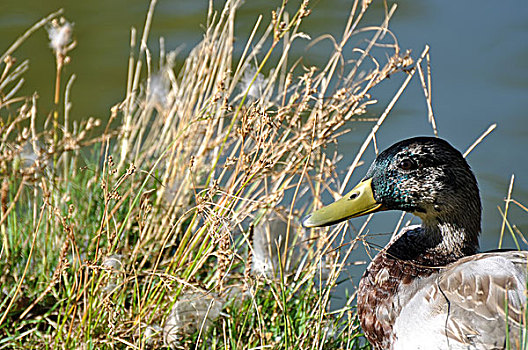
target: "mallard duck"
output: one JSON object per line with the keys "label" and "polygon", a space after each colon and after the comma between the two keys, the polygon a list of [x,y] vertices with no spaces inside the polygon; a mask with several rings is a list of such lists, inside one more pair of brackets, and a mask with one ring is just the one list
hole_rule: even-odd
{"label": "mallard duck", "polygon": [[480,253],[478,239],[481,229],[481,205],[477,181],[463,155],[443,139],[429,137],[417,137],[398,142],[378,155],[362,181],[341,199],[316,211],[304,219],[303,224],[307,227],[325,226],[363,215],[384,210],[400,210],[412,213],[422,219],[422,224],[406,227],[385,246],[370,263],[359,284],[357,292],[358,313],[361,326],[366,337],[375,349],[490,349],[519,348],[527,345],[525,326],[526,278],[528,251],[496,251]]}

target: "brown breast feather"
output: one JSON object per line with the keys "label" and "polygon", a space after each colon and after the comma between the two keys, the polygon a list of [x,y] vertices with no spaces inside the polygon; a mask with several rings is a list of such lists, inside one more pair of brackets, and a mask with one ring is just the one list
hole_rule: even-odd
{"label": "brown breast feather", "polygon": [[[473,341],[468,335],[487,332],[485,322],[497,329],[498,334],[488,338],[477,339],[482,345],[497,346],[504,341],[504,331],[498,330],[497,323],[502,321],[503,326],[506,315],[504,300],[508,300],[508,322],[511,323],[510,334],[517,329],[522,316],[522,307],[525,303],[523,296],[524,287],[519,285],[513,276],[526,268],[528,252],[484,253],[466,257],[452,263],[456,258],[433,254],[424,253],[412,259],[403,259],[392,256],[386,251],[382,251],[372,261],[359,284],[358,293],[358,313],[361,325],[366,337],[375,349],[390,349],[395,340],[393,329],[394,322],[405,305],[400,305],[396,299],[398,293],[417,278],[425,278],[434,273],[440,273],[434,286],[436,298],[443,298],[449,301],[451,312],[447,319],[445,331],[447,337],[456,343],[465,344]],[[499,255],[516,266],[515,271],[507,271],[490,274],[486,271],[479,273],[470,273],[472,266],[480,262],[486,265],[488,260],[482,260]],[[483,329],[477,329],[476,321]]]}

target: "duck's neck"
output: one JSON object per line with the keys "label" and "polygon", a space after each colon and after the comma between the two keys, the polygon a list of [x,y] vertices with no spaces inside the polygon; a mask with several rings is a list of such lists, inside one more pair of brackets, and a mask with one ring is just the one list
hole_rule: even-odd
{"label": "duck's neck", "polygon": [[408,260],[412,260],[429,265],[446,264],[457,260],[465,256],[472,255],[478,252],[479,248],[478,238],[480,231],[480,209],[473,212],[464,212],[457,215],[452,214],[443,216],[441,215],[433,216],[419,215],[422,219],[422,226],[407,231],[390,244],[388,250],[389,254],[401,259]]}
{"label": "duck's neck", "polygon": [[457,217],[450,216],[448,220],[441,217],[429,218],[424,219],[422,225],[422,229],[423,238],[428,244],[428,250],[435,253],[453,256],[458,259],[464,256],[472,255],[478,252],[479,248],[478,238],[480,233],[480,212],[474,216],[468,215],[461,215]]}

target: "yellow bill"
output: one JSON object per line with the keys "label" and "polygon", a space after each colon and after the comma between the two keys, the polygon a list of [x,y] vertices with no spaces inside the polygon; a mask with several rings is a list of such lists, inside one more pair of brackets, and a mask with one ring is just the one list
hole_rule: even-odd
{"label": "yellow bill", "polygon": [[348,219],[383,210],[382,204],[378,203],[374,198],[371,185],[372,179],[368,179],[361,182],[352,190],[340,199],[335,202],[316,211],[306,217],[303,221],[303,226],[308,227],[328,226]]}

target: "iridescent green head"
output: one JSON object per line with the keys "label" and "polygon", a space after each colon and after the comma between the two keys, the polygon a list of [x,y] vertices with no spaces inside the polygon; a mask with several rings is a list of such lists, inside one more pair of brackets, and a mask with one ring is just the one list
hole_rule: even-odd
{"label": "iridescent green head", "polygon": [[313,213],[305,218],[303,224],[307,227],[325,226],[351,218],[382,210],[400,210],[413,213],[425,220],[441,220],[446,221],[469,220],[473,230],[480,231],[481,204],[476,179],[461,153],[444,140],[432,137],[416,137],[399,142],[379,154],[369,169],[364,179],[351,191],[341,199]]}

